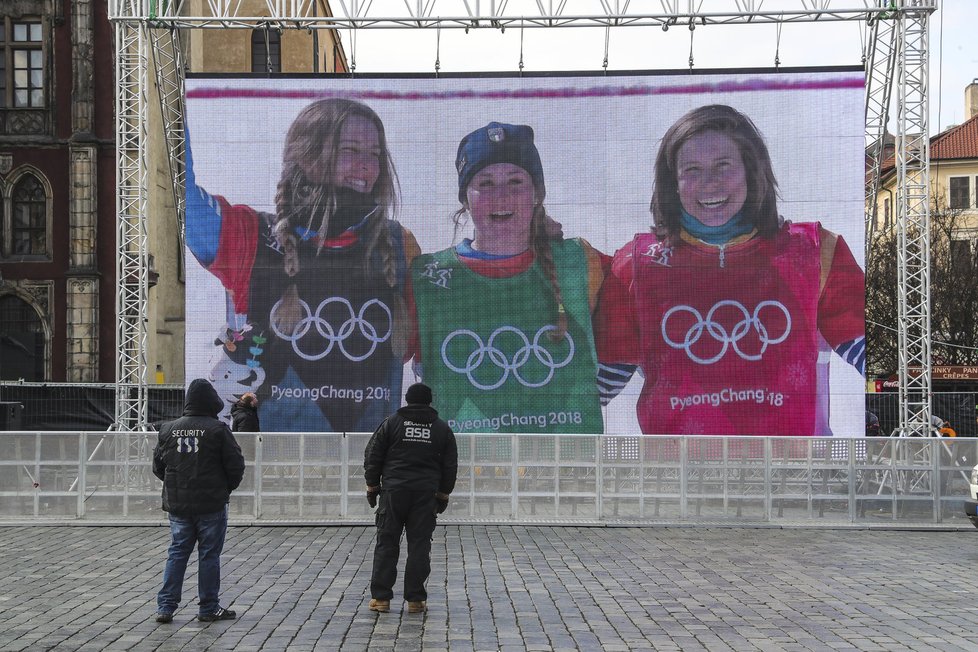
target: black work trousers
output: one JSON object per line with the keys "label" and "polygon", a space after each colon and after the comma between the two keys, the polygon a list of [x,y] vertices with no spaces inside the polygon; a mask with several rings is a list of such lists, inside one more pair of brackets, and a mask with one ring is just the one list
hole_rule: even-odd
{"label": "black work trousers", "polygon": [[371,597],[380,600],[392,600],[402,531],[406,531],[407,545],[407,556],[404,578],[404,600],[409,601],[427,601],[425,583],[431,571],[430,560],[431,540],[436,522],[435,511],[434,491],[383,490],[379,497],[376,519],[377,533],[371,579]]}

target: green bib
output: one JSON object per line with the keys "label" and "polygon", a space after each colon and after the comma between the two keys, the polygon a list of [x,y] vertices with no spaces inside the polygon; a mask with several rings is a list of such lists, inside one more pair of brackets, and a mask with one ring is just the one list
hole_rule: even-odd
{"label": "green bib", "polygon": [[572,433],[603,433],[603,422],[596,383],[596,358],[588,297],[588,267],[585,253],[578,239],[553,243],[553,254],[568,321],[568,332],[561,342],[549,338],[555,327],[557,308],[550,283],[536,261],[522,274],[507,278],[485,278],[467,267],[452,249],[418,257],[411,266],[425,383],[433,388],[437,410],[456,432]]}

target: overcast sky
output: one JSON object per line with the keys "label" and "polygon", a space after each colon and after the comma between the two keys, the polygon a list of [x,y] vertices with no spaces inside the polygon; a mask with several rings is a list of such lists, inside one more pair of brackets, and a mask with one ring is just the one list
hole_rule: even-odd
{"label": "overcast sky", "polygon": [[[864,24],[854,22],[771,25],[712,25],[699,27],[691,34],[687,27],[675,27],[664,33],[660,28],[626,27],[612,29],[608,41],[608,68],[612,70],[689,69],[691,41],[694,68],[774,67],[776,56],[782,67],[861,65],[864,42]],[[355,60],[356,72],[434,72],[437,58],[441,72],[496,71],[518,72],[521,52],[525,71],[600,71],[605,57],[606,30],[599,28],[571,28],[539,29],[475,30],[443,29],[439,36],[437,30],[361,30],[357,36],[355,47],[351,47],[349,30],[340,32],[350,60]],[[978,15],[978,4],[972,0],[939,0],[939,10],[931,16],[930,133],[935,133],[964,120],[964,87],[978,76],[978,40],[975,36],[975,19]],[[507,15],[519,15],[520,1],[514,0],[508,4]],[[391,3],[397,15],[405,15],[403,8],[392,0],[379,0]],[[857,2],[840,1],[838,6],[858,6]],[[455,6],[445,2],[435,10]]]}

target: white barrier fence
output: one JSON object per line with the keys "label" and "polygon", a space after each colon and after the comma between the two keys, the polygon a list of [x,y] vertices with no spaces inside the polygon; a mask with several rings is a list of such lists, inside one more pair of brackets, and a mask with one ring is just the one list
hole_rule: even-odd
{"label": "white barrier fence", "polygon": [[[971,527],[962,510],[971,468],[978,459],[978,440],[967,438],[866,438],[862,439],[478,434],[458,436],[460,474],[444,522],[659,524],[743,524]],[[160,483],[151,472],[151,457],[157,434],[153,432],[0,432],[0,523],[30,520],[100,522],[161,522]],[[369,523],[372,517],[364,496],[362,457],[368,433],[264,433],[238,435],[247,463],[244,481],[231,498],[231,517],[235,523]]]}

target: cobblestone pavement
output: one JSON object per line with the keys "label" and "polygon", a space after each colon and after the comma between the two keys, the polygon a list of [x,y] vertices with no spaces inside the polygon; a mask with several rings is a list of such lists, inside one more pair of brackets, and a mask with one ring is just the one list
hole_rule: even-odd
{"label": "cobblestone pavement", "polygon": [[364,527],[231,527],[224,556],[222,604],[233,602],[239,620],[206,624],[196,622],[196,573],[188,575],[183,604],[170,625],[152,621],[169,534],[163,527],[0,527],[0,650],[347,650],[978,650],[978,606],[974,600],[978,567],[975,532],[733,528],[622,528],[470,526],[448,525],[435,530],[428,614],[408,614],[397,587],[391,613],[377,614],[366,610],[373,531]]}

